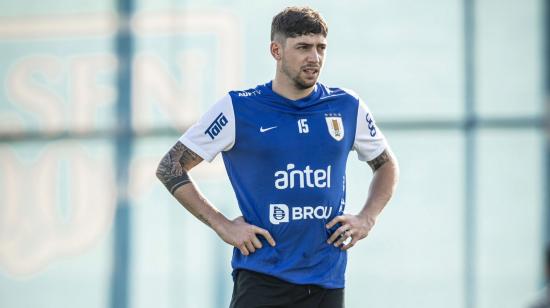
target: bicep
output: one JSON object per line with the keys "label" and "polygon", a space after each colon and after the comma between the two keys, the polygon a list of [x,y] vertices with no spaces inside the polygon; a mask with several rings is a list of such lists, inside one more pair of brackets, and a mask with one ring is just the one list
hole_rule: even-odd
{"label": "bicep", "polygon": [[375,158],[367,162],[373,171],[374,172],[387,163],[393,161],[393,157],[391,152],[386,148],[386,150],[385,148],[381,154],[380,154]]}
{"label": "bicep", "polygon": [[187,147],[179,140],[174,146],[171,151],[175,152],[176,157],[180,156],[179,157],[178,161],[182,168],[188,171],[203,161],[203,159],[197,154]]}
{"label": "bicep", "polygon": [[171,193],[174,193],[177,188],[191,182],[187,172],[202,161],[202,158],[179,141],[164,155],[157,168],[156,174],[159,179]]}

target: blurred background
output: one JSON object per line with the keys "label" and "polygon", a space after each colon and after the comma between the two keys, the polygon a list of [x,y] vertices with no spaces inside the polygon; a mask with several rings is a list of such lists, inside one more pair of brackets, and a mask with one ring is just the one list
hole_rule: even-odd
{"label": "blurred background", "polygon": [[[550,2],[543,0],[436,0],[300,1],[142,0],[98,1],[41,0],[0,1],[0,265],[0,307],[98,307],[121,308],[162,307],[227,307],[231,296],[230,247],[184,210],[155,178],[156,164],[186,129],[227,90],[251,88],[274,77],[274,62],[268,52],[271,17],[288,5],[311,5],[322,13],[329,25],[329,48],[322,83],[354,89],[369,105],[400,161],[402,176],[397,193],[379,219],[374,231],[349,254],[346,296],[347,307],[526,308],[544,284],[543,250],[550,237],[550,147],[545,125],[548,121]],[[203,163],[191,172],[204,194],[230,218],[240,213],[219,156],[212,164]],[[357,212],[365,200],[372,171],[352,153],[348,165],[348,213]]]}

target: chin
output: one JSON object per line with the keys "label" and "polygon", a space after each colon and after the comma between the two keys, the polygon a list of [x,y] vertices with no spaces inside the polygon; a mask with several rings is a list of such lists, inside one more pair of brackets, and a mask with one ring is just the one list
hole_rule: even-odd
{"label": "chin", "polygon": [[295,81],[295,86],[298,88],[303,90],[308,89],[312,87],[316,84],[317,80],[316,78],[315,80],[309,81],[301,80],[299,81]]}

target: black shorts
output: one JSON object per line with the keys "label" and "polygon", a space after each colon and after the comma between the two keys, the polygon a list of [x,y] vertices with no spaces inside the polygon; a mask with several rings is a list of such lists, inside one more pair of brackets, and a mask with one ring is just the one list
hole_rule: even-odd
{"label": "black shorts", "polygon": [[246,270],[237,270],[236,275],[230,308],[344,308],[344,289],[328,289],[313,285],[299,285],[290,283],[271,276],[258,273]]}

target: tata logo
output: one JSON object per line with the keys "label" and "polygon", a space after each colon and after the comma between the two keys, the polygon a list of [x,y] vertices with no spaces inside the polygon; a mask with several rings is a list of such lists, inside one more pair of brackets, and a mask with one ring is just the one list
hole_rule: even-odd
{"label": "tata logo", "polygon": [[332,207],[326,206],[320,206],[314,207],[310,206],[298,207],[293,207],[289,210],[288,205],[284,204],[270,204],[270,209],[269,216],[270,222],[275,225],[282,223],[287,223],[291,220],[294,221],[298,220],[319,219],[328,219],[332,213]]}
{"label": "tata logo", "polygon": [[279,170],[274,173],[275,181],[275,188],[282,190],[283,189],[292,189],[296,187],[301,188],[331,188],[331,164],[325,169],[311,169],[308,164],[303,170],[295,169],[295,165],[290,162],[287,166],[286,170]]}
{"label": "tata logo", "polygon": [[227,118],[222,114],[224,113],[220,113],[217,117],[210,125],[205,132],[206,135],[207,133],[212,140],[221,132],[221,131],[226,125],[228,122]]}
{"label": "tata logo", "polygon": [[374,137],[376,134],[376,128],[374,124],[373,120],[370,115],[370,113],[367,113],[366,116],[366,120],[368,124],[368,127],[371,137]]}

